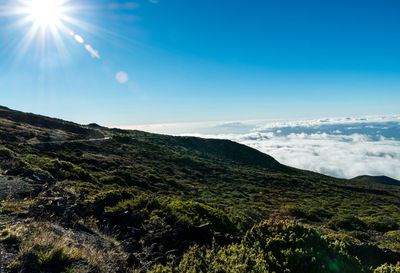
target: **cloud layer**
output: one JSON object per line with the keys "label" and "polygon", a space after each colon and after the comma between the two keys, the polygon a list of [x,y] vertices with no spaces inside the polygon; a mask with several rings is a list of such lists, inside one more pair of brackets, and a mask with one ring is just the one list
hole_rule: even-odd
{"label": "cloud layer", "polygon": [[282,163],[291,166],[318,172],[336,177],[347,178],[352,178],[359,175],[384,175],[400,180],[400,115],[392,115],[390,116],[376,116],[362,117],[328,118],[309,120],[270,120],[234,122],[190,123],[135,126],[124,127],[131,129],[139,129],[152,132],[226,139],[230,139],[257,149],[272,156]]}
{"label": "cloud layer", "polygon": [[391,139],[387,139],[383,137],[379,140],[375,140],[368,136],[359,134],[346,135],[338,134],[330,134],[323,132],[314,134],[298,133],[294,133],[278,136],[273,133],[257,133],[246,136],[240,136],[237,141],[269,154],[284,164],[304,169],[315,171],[336,177],[351,178],[360,175],[386,175],[400,180],[400,141]]}
{"label": "cloud layer", "polygon": [[318,172],[336,177],[347,178],[352,178],[359,175],[384,175],[400,179],[400,116],[391,116],[389,117],[342,118],[297,121],[261,122],[254,123],[252,127],[250,122],[243,123],[243,128],[253,128],[247,133],[233,133],[240,127],[239,123],[227,123],[212,127],[218,132],[222,127],[225,132],[232,126],[232,134],[201,134],[189,133],[184,135],[194,135],[204,137],[230,139],[257,149],[272,156],[282,163],[291,166]]}

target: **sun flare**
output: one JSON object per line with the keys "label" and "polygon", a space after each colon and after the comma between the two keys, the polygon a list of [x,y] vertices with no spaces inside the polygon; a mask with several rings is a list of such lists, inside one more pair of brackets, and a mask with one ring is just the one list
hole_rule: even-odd
{"label": "sun flare", "polygon": [[34,23],[39,25],[43,27],[53,27],[58,25],[63,15],[63,2],[58,0],[33,0],[28,2],[27,12],[30,18]]}
{"label": "sun flare", "polygon": [[1,6],[2,0],[0,0],[0,19],[8,17],[14,20],[10,27],[16,33],[20,34],[18,41],[13,47],[15,52],[18,56],[17,61],[22,60],[24,55],[30,50],[36,50],[41,57],[45,55],[56,54],[65,62],[70,56],[70,51],[68,47],[71,41],[80,44],[94,58],[100,59],[100,54],[92,45],[88,43],[82,34],[92,30],[95,26],[80,18],[81,12],[87,8],[91,10],[91,5],[83,6],[71,0],[4,0],[9,2],[9,4]]}

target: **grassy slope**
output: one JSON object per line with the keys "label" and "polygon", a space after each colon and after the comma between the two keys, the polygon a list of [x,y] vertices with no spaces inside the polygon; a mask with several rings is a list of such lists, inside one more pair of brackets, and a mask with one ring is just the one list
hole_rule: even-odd
{"label": "grassy slope", "polygon": [[[400,252],[400,186],[383,184],[377,179],[356,179],[350,180],[338,179],[311,172],[294,169],[280,164],[271,157],[248,147],[226,140],[214,140],[189,137],[176,137],[115,129],[109,129],[97,126],[84,126],[45,117],[22,113],[0,107],[0,140],[2,160],[0,167],[4,174],[21,175],[27,168],[43,174],[58,181],[52,190],[48,185],[43,189],[51,192],[52,198],[78,195],[85,204],[102,201],[105,213],[127,212],[135,216],[140,215],[140,228],[144,234],[152,229],[167,230],[184,225],[195,226],[209,221],[213,232],[227,232],[240,237],[253,225],[267,218],[296,219],[307,224],[332,239],[338,239],[351,245],[370,244]],[[106,217],[102,214],[92,221],[101,233],[105,228],[96,223]],[[373,266],[394,259],[382,257]],[[103,140],[85,142],[80,140],[98,138],[111,137]],[[33,198],[36,203],[46,197],[40,196]],[[28,204],[27,208],[28,214],[35,205]],[[136,201],[143,197],[147,200]]]}

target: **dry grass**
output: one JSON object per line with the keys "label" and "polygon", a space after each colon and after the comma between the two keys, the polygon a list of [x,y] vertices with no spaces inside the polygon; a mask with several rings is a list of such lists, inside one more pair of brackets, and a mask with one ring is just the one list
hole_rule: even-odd
{"label": "dry grass", "polygon": [[[72,231],[65,229],[57,225],[46,222],[37,222],[29,220],[27,222],[8,227],[6,232],[7,236],[14,236],[21,241],[19,258],[37,249],[45,251],[56,249],[61,249],[72,261],[76,261],[72,265],[73,272],[86,272],[88,268],[96,268],[101,272],[114,272],[118,269],[125,269],[125,262],[127,258],[127,254],[123,250],[121,245],[116,244],[116,241],[104,236],[99,237],[99,233],[96,233],[99,240],[111,240],[109,249],[102,247],[84,238],[76,238],[86,236],[72,233]],[[14,265],[18,264],[18,259]]]}

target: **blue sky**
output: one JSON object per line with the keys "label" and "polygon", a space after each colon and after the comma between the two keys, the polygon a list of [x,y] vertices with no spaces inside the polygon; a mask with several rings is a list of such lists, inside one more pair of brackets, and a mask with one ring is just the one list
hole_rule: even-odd
{"label": "blue sky", "polygon": [[[29,30],[29,23],[22,26],[16,23],[26,15],[10,15],[10,10],[21,2],[0,0],[0,104],[13,108],[57,117],[82,123],[95,122],[110,126],[137,124],[287,118],[315,118],[327,116],[349,116],[399,114],[400,94],[400,2],[395,0],[369,1],[291,1],[221,1],[141,0],[135,1],[71,0],[64,5],[70,8],[65,14],[78,23],[62,22],[99,52],[101,59],[91,58],[90,54],[65,31],[58,30],[62,47],[56,44],[52,34],[36,35],[23,51],[23,38]],[[119,83],[114,75],[122,70],[130,77],[126,83]]]}

